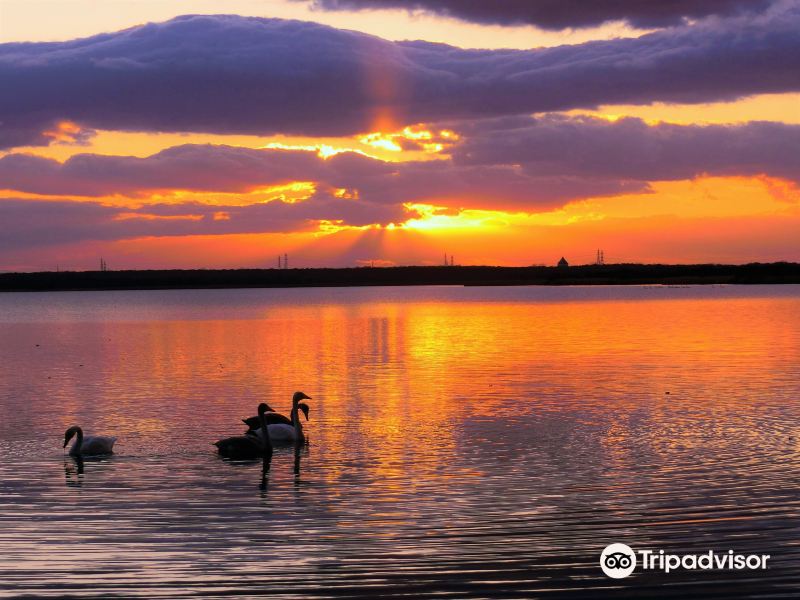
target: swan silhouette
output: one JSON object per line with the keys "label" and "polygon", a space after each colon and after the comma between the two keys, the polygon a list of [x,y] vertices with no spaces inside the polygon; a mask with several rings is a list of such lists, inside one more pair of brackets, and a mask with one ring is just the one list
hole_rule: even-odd
{"label": "swan silhouette", "polygon": [[73,436],[78,436],[70,449],[69,454],[73,456],[88,456],[113,454],[113,447],[117,438],[113,436],[85,436],[81,427],[77,426],[73,426],[66,430],[63,447],[66,448]]}
{"label": "swan silhouette", "polygon": [[[227,458],[236,459],[251,459],[270,456],[272,452],[271,439],[249,432],[244,435],[229,437],[213,443],[217,446],[219,455]],[[258,408],[258,417],[264,429],[268,426],[266,420],[267,405],[262,403]]]}
{"label": "swan silhouette", "polygon": [[[281,415],[277,415],[283,418],[277,422],[269,423],[267,425],[268,436],[272,442],[303,442],[305,438],[303,431],[302,424],[299,415],[299,411],[302,411],[307,421],[308,419],[309,409],[308,405],[299,401],[306,399],[310,400],[312,398],[299,391],[294,393],[292,400],[292,405],[290,420]],[[264,427],[257,429],[248,431],[248,435],[254,435],[262,439],[264,438]],[[250,418],[244,421],[249,424]],[[267,406],[268,405],[263,404],[258,407]],[[283,422],[285,418],[289,423]]]}
{"label": "swan silhouette", "polygon": [[[291,420],[287,417],[274,411],[267,403],[261,403],[259,407],[264,406],[267,412],[265,416],[268,425],[277,424],[281,424],[292,425]],[[260,417],[256,415],[242,420],[242,422],[248,426],[248,432],[255,431],[261,428]]]}

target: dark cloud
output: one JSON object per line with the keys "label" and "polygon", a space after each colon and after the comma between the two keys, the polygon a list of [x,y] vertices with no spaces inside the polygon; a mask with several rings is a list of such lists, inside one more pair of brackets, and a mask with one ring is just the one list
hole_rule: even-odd
{"label": "dark cloud", "polygon": [[796,5],[769,17],[720,19],[661,31],[634,39],[620,39],[538,50],[468,50],[423,42],[394,43],[368,35],[305,22],[222,16],[191,16],[70,42],[0,45],[0,80],[10,93],[0,94],[0,142],[4,147],[44,143],[41,132],[61,120],[71,120],[86,128],[116,130],[208,132],[222,134],[268,134],[345,135],[373,130],[379,126],[545,112],[612,103],[697,102],[728,100],[751,94],[800,90],[800,15]]}
{"label": "dark cloud", "polygon": [[463,141],[452,150],[454,163],[462,166],[515,165],[531,176],[547,175],[647,181],[690,179],[700,175],[767,175],[800,181],[800,126],[771,122],[754,122],[738,125],[679,125],[664,123],[650,125],[637,118],[624,118],[613,122],[592,117],[568,118],[557,114],[539,118],[519,117],[468,124],[462,128]]}
{"label": "dark cloud", "polygon": [[152,191],[176,189],[194,191],[245,192],[259,186],[279,185],[288,182],[326,179],[327,165],[313,151],[259,150],[229,146],[199,145],[183,145],[170,148],[145,158],[91,154],[76,154],[62,163],[54,160],[27,154],[10,154],[0,159],[0,188],[12,189],[40,194],[98,196],[117,194],[133,196]]}
{"label": "dark cloud", "polygon": [[493,0],[489,1],[463,0],[294,0],[309,3],[314,7],[327,10],[402,9],[412,12],[425,12],[483,24],[512,25],[533,25],[543,29],[556,30],[596,26],[609,21],[626,21],[633,26],[642,28],[661,27],[680,24],[690,19],[696,19],[714,15],[728,16],[746,13],[756,13],[766,10],[774,0],[537,0]]}
{"label": "dark cloud", "polygon": [[47,146],[54,140],[45,134],[49,126],[55,126],[55,122],[50,122],[46,119],[42,120],[34,115],[27,115],[23,116],[13,115],[6,115],[5,120],[0,120],[0,149],[31,145],[36,146]]}
{"label": "dark cloud", "polygon": [[396,164],[393,173],[378,177],[370,177],[354,183],[360,197],[386,203],[428,203],[446,207],[537,212],[562,205],[570,200],[646,191],[649,187],[647,182],[621,180],[589,176],[555,175],[544,174],[534,175],[512,165],[462,165],[439,161]]}
{"label": "dark cloud", "polygon": [[277,201],[246,206],[215,206],[193,202],[152,205],[137,209],[112,206],[96,202],[79,202],[63,200],[43,201],[38,200],[0,199],[0,250],[4,251],[90,241],[111,241],[144,237],[316,231],[320,221],[329,221],[344,225],[356,226],[400,222],[416,214],[398,205],[380,205],[337,198],[325,193],[319,193],[302,202],[292,203]]}

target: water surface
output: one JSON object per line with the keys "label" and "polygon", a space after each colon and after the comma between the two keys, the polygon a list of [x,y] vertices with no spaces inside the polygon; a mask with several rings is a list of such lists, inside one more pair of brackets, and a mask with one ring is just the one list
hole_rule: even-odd
{"label": "water surface", "polygon": [[[800,286],[663,287],[479,288],[448,287],[17,293],[0,294],[0,595],[164,598],[272,594],[288,597],[532,597],[608,595],[612,597],[796,597],[800,586]],[[296,458],[292,449],[278,450],[264,482],[260,463],[228,463],[216,457],[211,441],[243,431],[239,422],[263,400],[286,413],[294,390],[310,394],[309,444]],[[732,550],[772,555],[767,572],[635,573],[626,580],[608,580],[598,567],[600,551],[610,542],[679,553]],[[76,422],[88,432],[118,435],[115,456],[79,465],[62,453],[63,431]]]}

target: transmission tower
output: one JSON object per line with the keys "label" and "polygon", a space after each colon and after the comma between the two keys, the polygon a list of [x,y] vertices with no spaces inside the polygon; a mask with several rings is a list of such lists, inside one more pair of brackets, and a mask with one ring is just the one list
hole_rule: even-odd
{"label": "transmission tower", "polygon": [[596,265],[604,265],[604,254],[603,250],[599,249],[597,250],[596,261]]}

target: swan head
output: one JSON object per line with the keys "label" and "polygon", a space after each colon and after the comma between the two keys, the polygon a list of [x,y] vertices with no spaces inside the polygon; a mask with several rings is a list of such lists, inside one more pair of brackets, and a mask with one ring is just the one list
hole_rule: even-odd
{"label": "swan head", "polygon": [[63,446],[65,449],[69,442],[77,433],[81,431],[80,427],[76,426],[73,426],[67,429],[65,433],[65,437]]}
{"label": "swan head", "polygon": [[305,393],[298,391],[293,394],[293,404],[295,404],[303,400],[308,399],[306,400],[310,400],[313,399],[305,394]]}
{"label": "swan head", "polygon": [[260,417],[264,415],[265,413],[270,412],[274,412],[268,404],[264,403],[260,403],[258,406],[257,412],[259,416]]}
{"label": "swan head", "polygon": [[303,413],[304,414],[307,421],[309,420],[309,406],[305,403],[298,403],[298,407]]}

